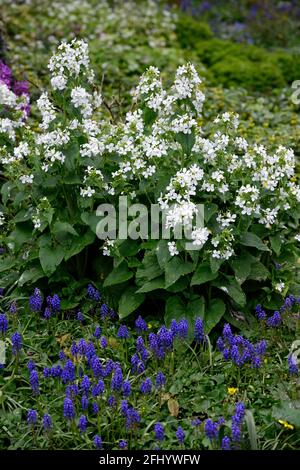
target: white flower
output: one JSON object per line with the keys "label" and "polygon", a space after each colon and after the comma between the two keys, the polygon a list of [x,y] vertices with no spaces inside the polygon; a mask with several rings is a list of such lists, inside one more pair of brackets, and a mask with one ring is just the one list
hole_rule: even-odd
{"label": "white flower", "polygon": [[103,255],[106,256],[110,256],[111,254],[111,248],[113,248],[115,243],[115,240],[111,240],[107,239],[104,244],[103,247]]}
{"label": "white flower", "polygon": [[0,226],[4,225],[5,220],[4,215],[2,211],[0,211]]}
{"label": "white flower", "polygon": [[300,234],[296,234],[298,235],[295,235],[294,239],[299,242],[300,242]]}
{"label": "white flower", "polygon": [[201,249],[208,239],[210,232],[207,228],[203,227],[205,228],[198,228],[193,230],[191,234],[191,238],[193,239],[193,245],[197,246],[200,250]]}
{"label": "white flower", "polygon": [[51,79],[51,85],[54,90],[61,90],[65,89],[67,82],[67,78],[63,75],[54,75]]}
{"label": "white flower", "polygon": [[31,173],[31,175],[23,175],[20,177],[20,181],[24,184],[32,184],[33,182],[34,177]]}
{"label": "white flower", "polygon": [[285,283],[281,281],[279,283],[275,284],[275,286],[274,287],[277,292],[282,293],[285,288]]}
{"label": "white flower", "polygon": [[168,248],[169,252],[172,257],[179,254],[179,252],[176,246],[176,242],[172,241],[174,242],[168,242]]}
{"label": "white flower", "polygon": [[95,190],[93,189],[89,186],[85,189],[84,188],[80,188],[80,194],[82,197],[86,197],[90,198],[91,197],[95,194]]}

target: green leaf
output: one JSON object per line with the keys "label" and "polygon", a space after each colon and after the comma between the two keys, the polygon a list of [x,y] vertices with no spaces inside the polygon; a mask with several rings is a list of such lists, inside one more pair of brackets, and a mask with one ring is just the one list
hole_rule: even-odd
{"label": "green leaf", "polygon": [[260,261],[257,261],[251,264],[251,266],[250,275],[249,273],[248,279],[256,280],[259,281],[265,280],[270,277],[270,273],[267,269]]}
{"label": "green leaf", "polygon": [[126,317],[136,310],[143,302],[145,298],[145,294],[138,294],[135,292],[136,288],[134,287],[128,287],[123,293],[119,301],[119,305],[118,312],[121,319],[125,318]]}
{"label": "green leaf", "polygon": [[146,252],[146,253],[142,262],[142,266],[137,269],[136,274],[136,280],[139,285],[141,285],[148,281],[149,281],[163,274],[163,270],[160,267],[157,260],[155,253],[151,252]]}
{"label": "green leaf", "polygon": [[216,204],[212,203],[205,203],[204,208],[204,218],[206,223],[211,219],[212,215],[218,211],[218,207]]}
{"label": "green leaf", "polygon": [[77,237],[72,241],[72,245],[71,246],[67,251],[64,257],[65,261],[69,259],[73,256],[79,253],[87,246],[93,243],[95,239],[95,235],[89,228],[86,233]]}
{"label": "green leaf", "polygon": [[78,236],[78,233],[73,227],[70,223],[66,222],[56,221],[53,226],[52,229],[53,234],[55,235],[68,233],[73,235]]}
{"label": "green leaf", "polygon": [[185,134],[181,132],[177,134],[176,135],[176,140],[181,144],[183,151],[186,155],[190,155],[190,154],[195,142],[195,138],[194,133],[186,134]]}
{"label": "green leaf", "polygon": [[33,283],[45,276],[44,272],[40,266],[36,267],[34,267],[30,269],[23,272],[20,277],[18,281],[18,285],[21,287],[27,283],[29,282]]}
{"label": "green leaf", "polygon": [[278,257],[280,255],[282,242],[281,243],[281,238],[280,234],[276,234],[275,236],[271,237],[270,238],[271,247],[272,249]]}
{"label": "green leaf", "polygon": [[138,293],[144,293],[159,289],[164,289],[165,285],[165,280],[163,276],[161,276],[145,283],[141,288],[136,291]]}
{"label": "green leaf", "polygon": [[255,422],[252,412],[250,410],[246,410],[245,417],[249,438],[251,449],[252,450],[258,450],[258,440]]}
{"label": "green leaf", "polygon": [[272,411],[272,415],[277,421],[280,420],[286,421],[291,424],[297,427],[298,428],[300,428],[300,408],[295,408],[292,402],[288,401],[283,401],[279,407],[273,407]]}
{"label": "green leaf", "polygon": [[108,275],[103,284],[104,287],[106,287],[119,284],[124,282],[130,279],[134,276],[134,273],[128,269],[127,263],[123,261],[122,263],[115,268],[114,268],[112,272]]}
{"label": "green leaf", "polygon": [[253,233],[249,232],[241,234],[240,240],[240,244],[256,248],[261,251],[270,251],[268,247],[266,245],[258,236]]}
{"label": "green leaf", "polygon": [[164,320],[168,328],[170,326],[172,319],[174,319],[178,321],[184,317],[186,316],[186,308],[184,303],[180,297],[176,296],[171,296],[173,297],[169,297],[166,303],[165,311]]}
{"label": "green leaf", "polygon": [[174,284],[180,277],[190,273],[194,270],[194,265],[190,262],[186,262],[180,259],[179,257],[175,256],[166,264],[165,269],[165,278],[166,282],[165,287],[167,288]]}
{"label": "green leaf", "polygon": [[234,271],[235,277],[238,283],[241,284],[247,279],[251,271],[251,263],[248,257],[242,254],[239,259],[233,260],[232,259],[229,263],[233,270]]}
{"label": "green leaf", "polygon": [[137,254],[140,250],[140,244],[139,242],[135,240],[127,239],[128,240],[124,240],[119,246],[119,251],[122,256],[127,257],[133,256]]}
{"label": "green leaf", "polygon": [[97,225],[101,220],[101,217],[98,216],[93,213],[91,213],[85,212],[81,214],[81,220],[87,225],[88,225],[93,232],[96,233]]}
{"label": "green leaf", "polygon": [[33,238],[32,235],[32,227],[26,224],[17,224],[14,230],[10,233],[8,237],[7,237],[9,242],[13,244],[14,248],[17,250],[25,243],[29,241]]}
{"label": "green leaf", "polygon": [[223,263],[223,260],[221,259],[213,258],[211,255],[210,260],[210,265],[212,273],[216,273],[218,272],[220,268]]}
{"label": "green leaf", "polygon": [[168,245],[168,241],[166,240],[160,240],[157,245],[156,250],[155,250],[159,265],[161,269],[165,269],[165,266],[168,261],[172,258],[169,252]]}
{"label": "green leaf", "polygon": [[205,312],[204,321],[204,326],[205,334],[209,334],[212,329],[216,326],[223,316],[226,308],[224,302],[220,299],[213,299],[209,304]]}
{"label": "green leaf", "polygon": [[213,285],[229,295],[238,305],[243,306],[246,304],[246,297],[242,289],[236,280],[236,279],[231,276],[226,276],[226,279],[221,279],[213,283]]}
{"label": "green leaf", "polygon": [[40,246],[39,253],[39,257],[44,273],[48,276],[54,273],[56,269],[60,264],[64,258],[65,252],[62,246],[58,244],[54,246],[50,245],[46,245]]}
{"label": "green leaf", "polygon": [[217,278],[218,274],[217,271],[213,273],[209,264],[207,263],[202,263],[204,264],[199,264],[192,278],[191,282],[191,286],[196,285],[200,285],[206,282],[211,281]]}
{"label": "green leaf", "polygon": [[187,277],[182,277],[166,289],[169,292],[175,293],[184,291],[184,290],[188,289],[189,283],[189,281]]}
{"label": "green leaf", "polygon": [[9,258],[11,257],[7,257],[3,260],[1,260],[0,269],[0,273],[5,271],[10,270],[17,264],[15,259]]}

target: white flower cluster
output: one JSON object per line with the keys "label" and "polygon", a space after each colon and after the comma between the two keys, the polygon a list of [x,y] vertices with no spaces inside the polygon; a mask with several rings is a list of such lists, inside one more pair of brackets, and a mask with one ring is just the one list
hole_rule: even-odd
{"label": "white flower cluster", "polygon": [[3,134],[7,135],[11,141],[15,141],[16,137],[16,130],[23,127],[25,123],[25,119],[27,115],[25,110],[29,102],[29,98],[25,95],[17,96],[5,83],[0,80],[0,108],[4,108],[6,112],[0,118],[0,135]]}
{"label": "white flower cluster", "polygon": [[4,215],[2,211],[0,211],[0,226],[4,225],[5,221]]}
{"label": "white flower cluster", "polygon": [[90,67],[89,51],[87,43],[82,40],[73,39],[70,43],[63,43],[59,45],[57,54],[53,55],[50,60],[48,67],[52,74],[51,83],[52,89],[61,91],[66,88],[69,78],[76,79],[80,73],[87,79],[89,83],[92,83],[94,79],[94,74]]}

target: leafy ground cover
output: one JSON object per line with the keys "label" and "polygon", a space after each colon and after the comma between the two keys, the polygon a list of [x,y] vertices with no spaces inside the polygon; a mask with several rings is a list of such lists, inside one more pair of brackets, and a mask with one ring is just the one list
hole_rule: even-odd
{"label": "leafy ground cover", "polygon": [[[61,313],[59,296],[55,295],[44,298],[37,288],[31,296],[28,304],[22,301],[10,304],[9,299],[2,299],[2,306],[8,313],[0,316],[0,336],[5,339],[7,362],[2,368],[0,405],[1,427],[0,438],[1,448],[16,449],[80,449],[93,448],[116,449],[121,448],[138,449],[296,449],[299,445],[299,398],[298,369],[291,356],[290,334],[299,326],[299,299],[288,297],[279,312],[266,314],[258,305],[256,310],[257,318],[250,331],[246,328],[244,336],[226,323],[213,340],[214,346],[206,335],[200,317],[191,323],[185,319],[173,320],[169,329],[159,326],[155,315],[144,320],[139,315],[130,326],[121,324],[96,289],[89,285],[82,311]],[[185,373],[189,363],[189,375]]]}

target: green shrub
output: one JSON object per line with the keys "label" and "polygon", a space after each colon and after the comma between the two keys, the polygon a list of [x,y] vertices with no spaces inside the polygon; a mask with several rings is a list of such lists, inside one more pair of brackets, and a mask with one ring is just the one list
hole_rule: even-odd
{"label": "green shrub", "polygon": [[187,15],[179,15],[176,22],[176,31],[177,37],[181,47],[186,48],[192,47],[197,41],[209,39],[213,37],[213,34],[208,24],[200,21],[197,21]]}

